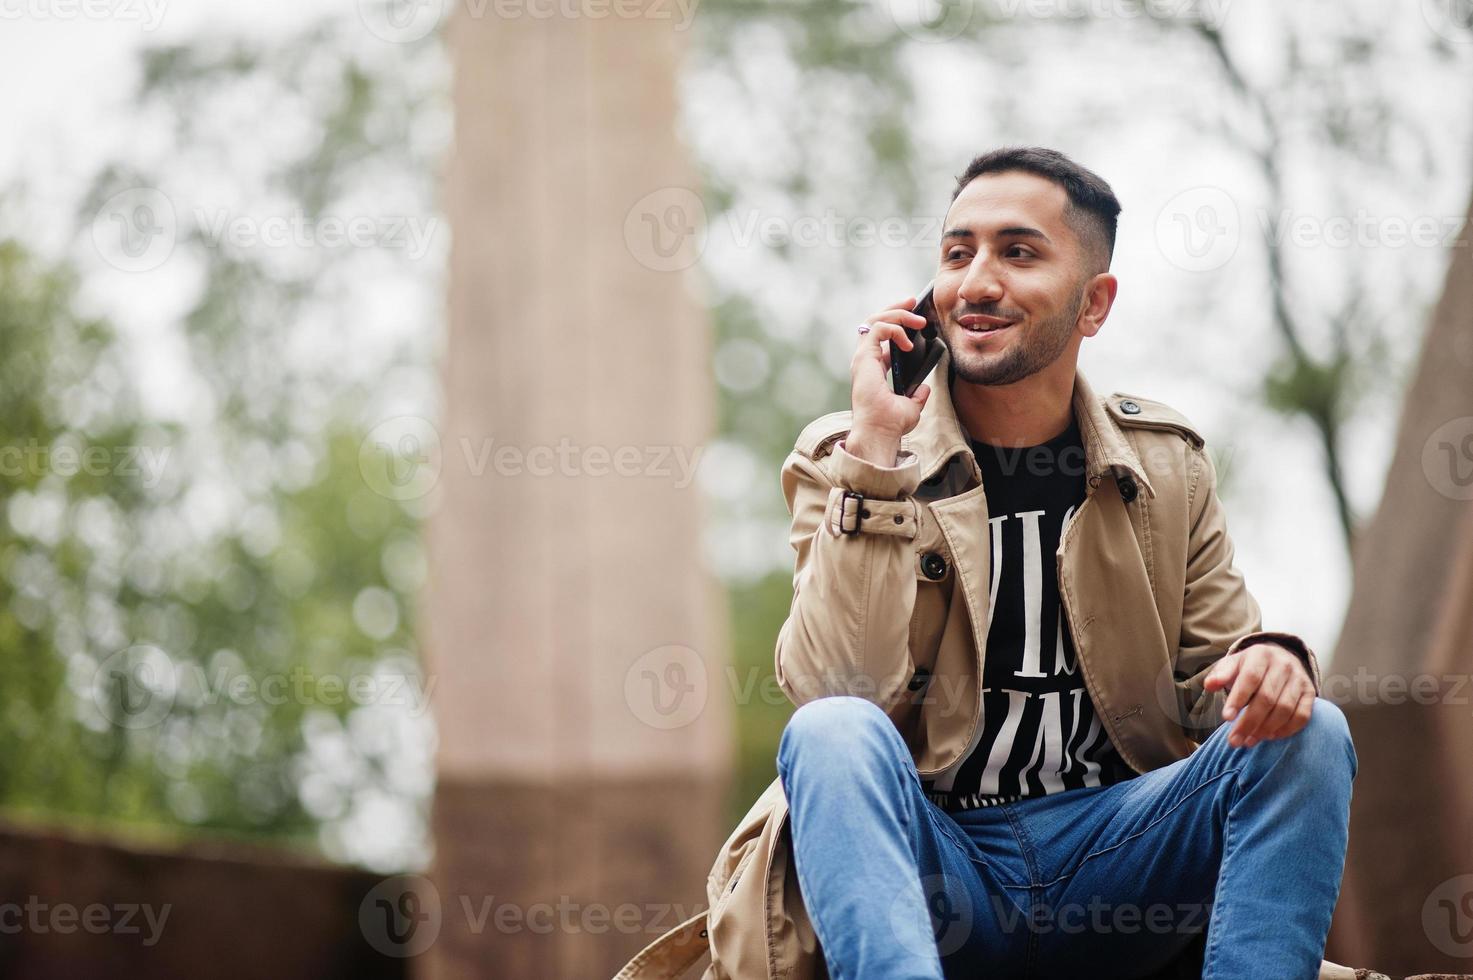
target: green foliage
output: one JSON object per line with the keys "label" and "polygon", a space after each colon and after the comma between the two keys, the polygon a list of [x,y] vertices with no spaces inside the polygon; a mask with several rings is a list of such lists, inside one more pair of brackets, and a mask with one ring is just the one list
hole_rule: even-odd
{"label": "green foliage", "polygon": [[[302,333],[334,328],[321,311],[340,301],[343,284],[378,275],[393,261],[368,250],[242,248],[210,239],[191,217],[191,187],[230,156],[242,132],[218,121],[251,91],[260,123],[297,119],[310,139],[268,160],[265,172],[230,171],[241,198],[271,194],[278,210],[315,217],[348,214],[382,170],[409,175],[407,196],[433,201],[435,166],[421,167],[423,144],[405,131],[434,115],[437,75],[391,62],[363,63],[342,31],[321,27],[283,45],[202,44],[146,52],[138,113],[161,112],[176,125],[162,170],[121,159],[102,169],[77,211],[83,241],[101,204],[130,187],[160,188],[180,213],[178,240],[162,270],[137,273],[168,289],[193,280],[195,295],[177,324],[198,408],[179,421],[162,424],[140,409],[136,352],[105,322],[79,314],[78,273],[64,263],[43,264],[16,242],[0,241],[0,449],[23,460],[0,474],[0,805],[13,816],[123,827],[158,838],[186,832],[239,835],[388,867],[413,863],[422,841],[364,841],[355,830],[367,810],[423,811],[431,784],[427,756],[433,744],[415,638],[414,598],[423,582],[419,501],[398,502],[374,492],[365,468],[380,465],[368,437],[382,365],[370,361],[356,374],[336,362],[287,356]],[[382,355],[399,371],[428,373],[433,343]],[[62,448],[105,463],[69,473]],[[395,54],[420,67],[436,52],[404,46]]]}

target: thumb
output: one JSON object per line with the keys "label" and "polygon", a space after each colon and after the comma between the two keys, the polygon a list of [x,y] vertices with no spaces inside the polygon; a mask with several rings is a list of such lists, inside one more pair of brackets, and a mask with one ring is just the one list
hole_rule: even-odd
{"label": "thumb", "polygon": [[929,385],[923,383],[912,393],[911,398],[917,405],[924,406],[929,396],[931,390]]}

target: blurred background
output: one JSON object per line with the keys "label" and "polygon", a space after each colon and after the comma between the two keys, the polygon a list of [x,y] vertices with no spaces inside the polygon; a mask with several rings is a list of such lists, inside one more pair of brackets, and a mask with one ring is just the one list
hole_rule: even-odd
{"label": "blurred background", "polygon": [[1113,269],[1122,285],[1108,324],[1080,353],[1092,386],[1165,401],[1194,421],[1216,457],[1240,566],[1271,627],[1301,633],[1336,677],[1362,756],[1347,877],[1328,956],[1394,971],[1473,967],[1473,782],[1462,763],[1473,722],[1473,268],[1466,224],[1473,177],[1473,6],[1466,0],[1271,3],[1265,0],[404,0],[229,4],[212,0],[0,0],[0,485],[0,974],[31,977],[96,975],[600,977],[705,904],[704,878],[722,840],[775,774],[776,742],[791,708],[772,678],[772,649],[791,597],[793,558],[777,471],[804,423],[847,406],[852,325],[927,282],[955,177],[975,154],[1010,143],[1054,146],[1106,178],[1124,203]]}

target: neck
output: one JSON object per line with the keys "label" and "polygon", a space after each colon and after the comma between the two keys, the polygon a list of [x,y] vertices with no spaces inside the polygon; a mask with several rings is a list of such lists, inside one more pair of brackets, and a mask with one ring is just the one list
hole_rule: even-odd
{"label": "neck", "polygon": [[968,383],[952,375],[951,380],[951,396],[957,417],[970,437],[985,444],[1007,447],[1018,447],[1039,445],[1061,435],[1067,428],[1073,418],[1072,399],[1075,370],[1073,358],[1061,357],[1045,369],[1009,385],[993,386]]}

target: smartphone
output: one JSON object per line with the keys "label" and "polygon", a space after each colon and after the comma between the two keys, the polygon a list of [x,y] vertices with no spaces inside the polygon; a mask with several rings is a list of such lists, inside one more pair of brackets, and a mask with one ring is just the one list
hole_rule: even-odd
{"label": "smartphone", "polygon": [[919,329],[905,328],[914,346],[908,352],[892,342],[889,349],[892,391],[907,397],[911,396],[936,364],[946,349],[939,330],[939,318],[935,309],[932,284],[928,284],[919,297],[912,311],[926,318],[926,325]]}

